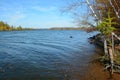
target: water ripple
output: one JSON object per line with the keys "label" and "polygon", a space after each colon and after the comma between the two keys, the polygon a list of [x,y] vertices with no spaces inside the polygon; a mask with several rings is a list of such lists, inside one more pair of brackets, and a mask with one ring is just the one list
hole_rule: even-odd
{"label": "water ripple", "polygon": [[[88,43],[87,38],[92,36],[97,33],[96,32],[92,33],[87,33],[84,31],[77,31],[73,30],[69,31],[64,31],[40,30],[33,30],[29,31],[16,31],[10,32],[12,31],[0,32],[1,39],[0,37],[0,58],[1,64],[0,69],[4,69],[0,71],[0,78],[1,80],[3,79],[14,80],[12,79],[21,80],[65,80],[73,78],[72,72],[73,74],[73,72],[77,74],[86,66],[88,62],[87,62],[89,58],[87,57],[94,53],[94,46]],[[77,80],[75,77],[74,80]],[[72,36],[72,38],[69,37]],[[22,75],[22,79],[21,77]]]}

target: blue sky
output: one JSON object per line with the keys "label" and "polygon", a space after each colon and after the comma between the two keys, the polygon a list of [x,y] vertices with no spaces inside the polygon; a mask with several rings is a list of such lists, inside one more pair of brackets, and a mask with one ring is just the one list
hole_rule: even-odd
{"label": "blue sky", "polygon": [[20,25],[24,27],[42,28],[59,27],[73,27],[77,26],[73,23],[71,16],[68,14],[62,14],[60,10],[61,8],[65,6],[65,4],[64,0],[0,0],[0,20],[4,21],[11,25],[18,26]]}

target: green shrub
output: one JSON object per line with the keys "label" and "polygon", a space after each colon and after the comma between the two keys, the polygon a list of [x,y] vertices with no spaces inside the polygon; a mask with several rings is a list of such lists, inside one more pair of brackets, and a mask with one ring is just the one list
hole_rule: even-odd
{"label": "green shrub", "polygon": [[116,28],[112,25],[116,25],[117,23],[113,21],[114,19],[114,17],[111,18],[110,16],[110,12],[108,12],[108,14],[107,18],[105,18],[102,20],[103,21],[99,23],[97,27],[98,31],[100,31],[102,35],[108,35],[112,33],[115,29]]}

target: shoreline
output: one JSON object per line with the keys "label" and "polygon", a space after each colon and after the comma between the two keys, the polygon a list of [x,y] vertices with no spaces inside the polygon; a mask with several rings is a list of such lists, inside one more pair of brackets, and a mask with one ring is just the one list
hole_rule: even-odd
{"label": "shoreline", "polygon": [[80,80],[119,80],[120,78],[120,74],[114,73],[113,74],[111,79],[110,72],[106,70],[105,72],[103,64],[98,61],[94,61],[95,59],[101,57],[102,56],[101,53],[96,54],[94,53],[91,58],[91,60],[85,70],[85,73],[80,75],[83,75],[78,77],[79,79]]}
{"label": "shoreline", "polygon": [[110,71],[104,71],[104,67],[98,62],[94,62],[96,63],[90,63],[88,67],[90,69],[88,69],[86,74],[84,78],[82,79],[85,80],[119,80],[120,79],[120,75],[116,73],[115,72],[112,76],[112,79],[109,72]]}
{"label": "shoreline", "polygon": [[[113,73],[111,78],[111,74],[108,70],[104,70],[105,65],[103,65],[105,64],[101,62],[97,60],[97,61],[89,63],[88,69],[85,71],[87,71],[85,75],[85,77],[83,77],[83,80],[119,80],[120,78],[120,74],[118,73]],[[95,36],[89,38],[89,42],[94,45],[96,46],[103,51],[104,50],[102,50],[104,46],[103,45],[101,41],[100,42],[100,38],[99,35],[95,35]],[[92,60],[96,60],[95,59],[103,56],[104,54],[99,53],[101,54],[98,53],[96,54],[95,54],[91,57],[93,57]],[[99,38],[96,38],[97,37]]]}

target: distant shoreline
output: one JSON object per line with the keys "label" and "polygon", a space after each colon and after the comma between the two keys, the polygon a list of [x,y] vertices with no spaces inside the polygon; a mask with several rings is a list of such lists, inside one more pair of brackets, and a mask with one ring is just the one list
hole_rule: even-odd
{"label": "distant shoreline", "polygon": [[75,27],[77,28],[71,27],[54,27],[52,28],[48,28],[51,30],[82,30],[93,29],[93,27]]}
{"label": "distant shoreline", "polygon": [[64,28],[47,28],[41,29],[37,28],[39,29],[35,28],[36,29],[32,28],[24,28],[17,30],[19,29],[7,30],[0,30],[1,31],[18,31],[31,30],[83,30],[88,32],[95,31],[96,31],[96,29],[91,27],[87,27],[75,28],[71,27],[73,28],[68,27],[66,28],[62,27]]}

